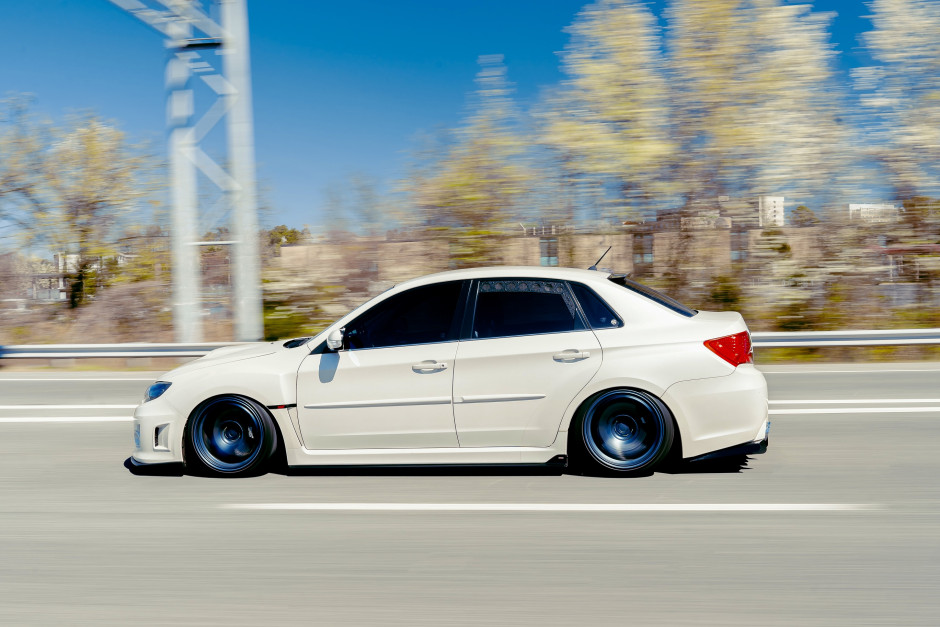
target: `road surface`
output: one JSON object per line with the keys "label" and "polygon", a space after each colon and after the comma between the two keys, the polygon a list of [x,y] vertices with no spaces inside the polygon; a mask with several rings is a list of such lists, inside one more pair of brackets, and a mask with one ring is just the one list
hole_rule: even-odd
{"label": "road surface", "polygon": [[129,415],[156,373],[0,373],[0,625],[80,624],[253,625],[937,625],[940,614],[940,365],[767,367],[773,423],[769,453],[750,458],[745,465],[705,464],[636,479],[586,477],[539,470],[316,470],[230,481],[177,475],[175,471],[139,476],[123,466],[132,448]]}

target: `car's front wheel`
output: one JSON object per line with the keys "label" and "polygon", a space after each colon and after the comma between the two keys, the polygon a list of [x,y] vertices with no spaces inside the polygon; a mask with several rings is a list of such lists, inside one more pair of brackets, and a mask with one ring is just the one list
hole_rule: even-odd
{"label": "car's front wheel", "polygon": [[674,428],[671,415],[665,405],[657,398],[643,391],[630,389],[616,389],[603,392],[590,399],[583,409],[580,427],[581,443],[588,459],[605,471],[621,474],[630,474],[650,471],[666,458],[672,446],[674,438]]}
{"label": "car's front wheel", "polygon": [[277,446],[277,433],[271,417],[266,408],[253,400],[240,396],[228,395],[213,398],[204,402],[195,409],[186,426],[187,466],[192,465],[195,470],[215,475],[240,476],[256,474],[262,470]]}

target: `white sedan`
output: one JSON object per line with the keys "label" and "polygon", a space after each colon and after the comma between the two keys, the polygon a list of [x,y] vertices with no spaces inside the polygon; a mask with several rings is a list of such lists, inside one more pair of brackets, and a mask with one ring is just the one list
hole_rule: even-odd
{"label": "white sedan", "polygon": [[291,466],[421,464],[562,464],[570,462],[617,474],[647,473],[667,458],[695,458],[718,452],[764,452],[768,435],[767,389],[763,375],[754,367],[749,332],[739,313],[696,311],[627,278],[599,271],[533,267],[500,267],[445,272],[407,281],[365,303],[313,338],[222,348],[172,371],[150,387],[134,415],[135,464],[182,462],[197,472],[222,475],[258,474],[275,461]]}

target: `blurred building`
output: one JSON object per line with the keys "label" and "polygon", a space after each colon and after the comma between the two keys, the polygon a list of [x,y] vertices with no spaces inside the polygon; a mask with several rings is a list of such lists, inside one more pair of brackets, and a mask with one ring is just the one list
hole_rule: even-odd
{"label": "blurred building", "polygon": [[[427,238],[418,234],[397,233],[376,237],[351,237],[342,241],[334,240],[281,247],[280,254],[273,262],[283,270],[301,271],[313,282],[326,285],[348,285],[351,276],[357,284],[350,287],[360,291],[374,291],[371,284],[393,284],[425,274],[451,269],[452,248],[460,243],[440,238]],[[493,248],[492,265],[505,265],[588,267],[594,264],[608,247],[613,247],[599,265],[628,273],[633,271],[634,244],[631,233],[594,234],[556,228],[517,230],[490,237]]]}
{"label": "blurred building", "polygon": [[[610,247],[598,267],[642,278],[655,278],[673,275],[680,266],[684,277],[691,281],[709,281],[716,275],[734,275],[739,264],[770,259],[795,259],[814,264],[820,254],[821,227],[786,227],[770,232],[759,227],[753,201],[750,214],[739,221],[724,215],[720,209],[705,211],[700,215],[683,215],[676,211],[660,212],[654,221],[624,223],[619,231],[585,232],[562,226],[551,228],[506,228],[502,234],[487,236],[494,247],[488,261],[494,265],[589,267]],[[272,260],[276,268],[305,276],[312,283],[323,285],[343,285],[355,291],[365,293],[421,275],[451,269],[454,249],[461,245],[459,240],[428,236],[417,232],[391,232],[382,236],[330,238],[317,242],[282,246],[279,257]]]}
{"label": "blurred building", "polygon": [[867,223],[891,223],[898,222],[900,217],[900,211],[894,204],[884,203],[853,203],[848,205],[850,221],[861,221]]}
{"label": "blurred building", "polygon": [[[493,252],[488,259],[495,265],[591,267],[608,247],[612,248],[598,266],[638,277],[655,278],[674,275],[680,267],[685,280],[706,282],[719,275],[730,276],[740,272],[740,264],[755,262],[765,265],[792,260],[804,264],[815,264],[821,252],[822,227],[785,227],[784,196],[771,196],[743,199],[721,196],[711,206],[659,210],[652,220],[623,222],[619,231],[587,232],[560,224],[532,228],[520,224],[506,225],[502,234],[488,236]],[[404,231],[375,236],[324,238],[320,242],[282,246],[274,264],[285,270],[306,273],[312,282],[325,285],[350,285],[355,291],[370,292],[378,285],[392,284],[427,273],[451,269],[456,248],[461,247],[461,241]]]}
{"label": "blurred building", "polygon": [[770,196],[760,196],[758,199],[758,206],[759,226],[766,228],[771,226],[780,227],[784,226],[785,220],[784,197]]}
{"label": "blurred building", "polygon": [[59,299],[59,291],[57,287],[58,273],[54,272],[51,264],[47,261],[22,255],[14,252],[0,254],[0,301],[5,303],[4,309],[14,308],[19,309],[25,308],[28,301],[47,301]]}

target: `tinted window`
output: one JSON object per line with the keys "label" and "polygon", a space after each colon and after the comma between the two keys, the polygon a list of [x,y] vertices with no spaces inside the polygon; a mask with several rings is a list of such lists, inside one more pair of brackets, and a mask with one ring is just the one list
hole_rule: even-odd
{"label": "tinted window", "polygon": [[697,310],[691,309],[668,296],[654,289],[631,280],[621,275],[613,275],[608,277],[610,281],[627,289],[633,292],[641,295],[686,317],[692,317],[698,313]]}
{"label": "tinted window", "polygon": [[346,327],[346,337],[350,349],[375,348],[429,343],[455,340],[457,335],[455,319],[462,281],[455,281],[415,288],[391,297],[373,307]]}
{"label": "tinted window", "polygon": [[478,291],[472,338],[489,338],[562,332],[585,329],[575,303],[568,288],[563,282],[538,280],[511,279],[480,281]]}
{"label": "tinted window", "polygon": [[615,328],[622,326],[622,322],[619,318],[601,298],[589,288],[579,283],[570,283],[571,287],[580,303],[588,322],[592,328],[597,329]]}

